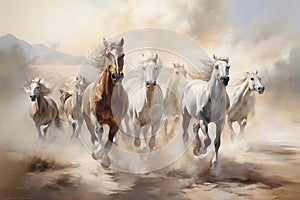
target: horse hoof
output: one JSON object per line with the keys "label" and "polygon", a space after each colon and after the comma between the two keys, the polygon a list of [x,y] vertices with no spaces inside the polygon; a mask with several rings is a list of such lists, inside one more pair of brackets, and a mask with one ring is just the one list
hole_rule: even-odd
{"label": "horse hoof", "polygon": [[135,138],[134,143],[135,146],[138,147],[141,145],[141,140],[139,138]]}
{"label": "horse hoof", "polygon": [[205,139],[204,142],[205,147],[206,149],[209,145],[210,147],[211,141],[211,139],[209,138]]}
{"label": "horse hoof", "polygon": [[101,160],[101,166],[104,168],[109,168],[111,164],[111,161],[107,154],[105,154]]}
{"label": "horse hoof", "polygon": [[92,152],[92,158],[96,160],[97,160],[101,159],[102,155],[101,156],[101,152],[97,151],[99,152]]}
{"label": "horse hoof", "polygon": [[200,153],[199,148],[200,147],[194,147],[193,152],[195,156],[199,156]]}
{"label": "horse hoof", "polygon": [[201,154],[206,154],[207,152],[207,148],[202,146],[201,145],[199,152]]}

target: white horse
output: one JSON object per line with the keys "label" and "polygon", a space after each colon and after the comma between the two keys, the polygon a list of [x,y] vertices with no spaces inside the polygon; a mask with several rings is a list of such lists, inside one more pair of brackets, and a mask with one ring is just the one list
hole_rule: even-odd
{"label": "white horse", "polygon": [[85,78],[80,76],[76,76],[75,80],[73,82],[73,91],[71,92],[71,96],[70,96],[63,102],[64,98],[63,97],[67,95],[66,91],[60,90],[61,94],[62,94],[61,98],[63,107],[63,111],[64,110],[69,122],[71,125],[73,129],[72,133],[72,137],[78,137],[79,134],[81,130],[81,127],[83,123],[83,118],[81,110],[82,100],[83,93],[87,85]]}
{"label": "white horse", "polygon": [[255,91],[259,93],[259,94],[263,94],[265,89],[261,82],[261,78],[257,70],[254,72],[245,72],[242,78],[233,86],[228,88],[228,92],[230,99],[230,107],[227,114],[227,123],[230,129],[231,138],[233,139],[236,135],[232,126],[232,123],[236,121],[239,124],[240,130],[241,137],[243,133],[247,124],[247,120],[248,116],[251,111],[254,113],[255,95]]}
{"label": "white horse", "polygon": [[151,137],[149,141],[149,147],[151,152],[155,145],[155,136],[159,129],[163,112],[163,96],[162,91],[160,87],[156,81],[160,70],[162,66],[162,64],[157,54],[152,53],[148,53],[143,56],[141,68],[131,72],[125,77],[124,82],[124,87],[128,94],[129,100],[129,107],[127,115],[124,120],[126,126],[126,130],[127,134],[133,133],[135,147],[139,147],[141,144],[140,133],[143,132],[145,144],[143,148],[147,148],[148,143],[147,141],[149,132],[151,133]]}
{"label": "white horse", "polygon": [[[46,95],[50,94],[51,90],[43,83],[42,84],[41,79],[37,79],[39,80],[32,80],[30,86],[24,88],[26,92],[30,94],[31,105],[30,110],[30,115],[35,123],[35,125],[38,131],[39,136],[42,140],[46,138],[47,131],[53,121],[57,128],[61,128],[61,120],[59,115],[59,111],[57,105],[53,99],[46,97]],[[40,127],[44,126],[46,127],[43,127],[43,134]]]}
{"label": "white horse", "polygon": [[[193,127],[193,131],[195,135],[196,139],[196,145],[193,151],[195,155],[203,154],[207,152],[207,147],[211,144],[211,140],[208,134],[208,124],[213,121],[216,125],[216,137],[214,142],[215,152],[212,162],[211,170],[215,170],[217,165],[218,159],[218,150],[220,146],[221,142],[221,134],[223,129],[226,116],[226,112],[229,107],[229,98],[226,92],[226,87],[229,81],[229,71],[230,67],[228,58],[218,58],[214,55],[214,62],[210,65],[211,77],[208,82],[200,80],[194,80],[188,83],[185,89],[182,101],[183,105],[183,120],[182,124],[183,128],[183,141],[186,142],[188,138],[187,130],[189,125],[190,119],[193,118],[199,121],[199,123],[195,123]],[[204,144],[202,144],[198,133],[200,127],[204,135]]]}
{"label": "white horse", "polygon": [[[164,124],[165,132],[168,137],[168,139],[172,137],[174,133],[174,131],[179,121],[179,119],[182,113],[181,110],[182,105],[181,104],[181,98],[183,95],[184,89],[187,83],[186,78],[187,72],[184,68],[184,65],[179,63],[173,63],[172,67],[169,71],[167,75],[167,76],[160,77],[164,79],[160,82],[166,83],[165,88],[166,89],[163,89],[164,94],[163,97],[163,103],[166,116],[164,120]],[[165,70],[164,73],[166,73]]]}

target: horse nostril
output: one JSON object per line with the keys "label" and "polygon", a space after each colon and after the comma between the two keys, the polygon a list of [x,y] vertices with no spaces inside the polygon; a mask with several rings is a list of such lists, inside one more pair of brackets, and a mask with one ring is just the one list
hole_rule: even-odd
{"label": "horse nostril", "polygon": [[156,85],[156,81],[154,81],[153,83],[154,87]]}
{"label": "horse nostril", "polygon": [[116,79],[116,73],[113,73],[111,76],[112,79]]}

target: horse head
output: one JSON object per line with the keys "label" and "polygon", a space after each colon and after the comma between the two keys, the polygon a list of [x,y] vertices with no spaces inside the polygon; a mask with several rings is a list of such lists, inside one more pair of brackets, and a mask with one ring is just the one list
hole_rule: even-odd
{"label": "horse head", "polygon": [[161,65],[160,58],[159,60],[158,54],[149,53],[141,56],[143,56],[143,70],[145,83],[148,90],[149,91],[154,91],[156,84],[156,80],[158,76],[158,72]]}
{"label": "horse head", "polygon": [[173,63],[173,67],[176,74],[182,74],[185,78],[187,74],[187,72],[184,67],[184,64],[177,63]]}
{"label": "horse head", "polygon": [[261,80],[261,78],[258,73],[258,70],[254,71],[256,72],[249,72],[248,75],[248,84],[250,89],[256,91],[260,94],[263,94],[265,89],[265,88],[262,83]]}
{"label": "horse head", "polygon": [[124,63],[124,57],[125,55],[123,51],[124,40],[123,38],[118,42],[112,43],[108,41],[103,38],[103,44],[107,47],[106,50],[105,54],[107,59],[107,63],[106,66],[108,66],[109,71],[111,75],[111,78],[114,84],[120,83],[124,77],[123,69]]}
{"label": "horse head", "polygon": [[229,58],[227,57],[217,57],[214,55],[213,54],[214,61],[215,59],[213,66],[214,69],[213,70],[215,74],[216,72],[217,80],[220,82],[224,84],[224,86],[227,86],[230,79],[229,76],[229,71],[230,67],[229,62]]}
{"label": "horse head", "polygon": [[45,96],[51,92],[51,90],[43,83],[42,83],[40,78],[38,79],[36,79],[32,80],[29,87],[24,87],[25,92],[29,94],[31,101],[36,101],[36,99],[40,96]]}

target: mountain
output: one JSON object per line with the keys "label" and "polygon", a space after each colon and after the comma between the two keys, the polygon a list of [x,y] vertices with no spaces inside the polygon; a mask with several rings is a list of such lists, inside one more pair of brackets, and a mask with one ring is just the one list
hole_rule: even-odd
{"label": "mountain", "polygon": [[23,40],[19,39],[13,35],[11,34],[6,34],[8,35],[1,36],[0,39],[0,51],[4,52],[8,52],[17,50],[20,51],[30,64],[35,65],[52,64],[77,65],[81,64],[84,59],[84,57],[78,56],[74,56],[70,55],[54,50],[56,48],[51,48],[46,46],[43,44],[36,44],[32,45]]}

